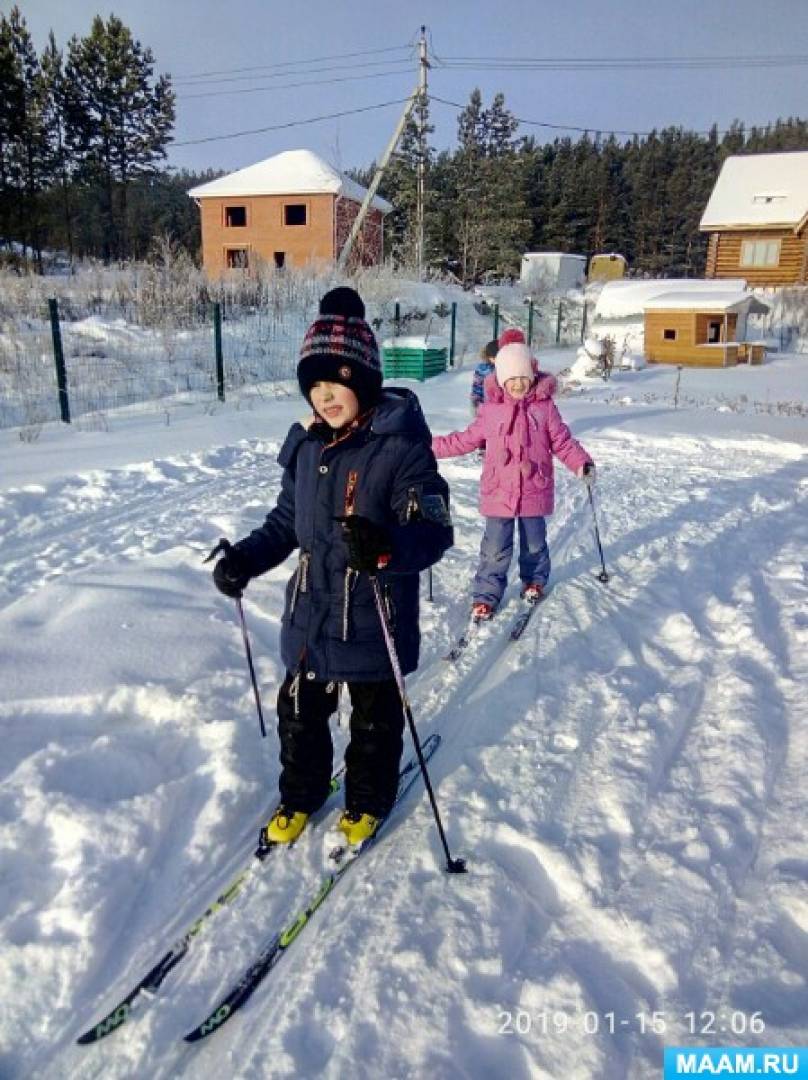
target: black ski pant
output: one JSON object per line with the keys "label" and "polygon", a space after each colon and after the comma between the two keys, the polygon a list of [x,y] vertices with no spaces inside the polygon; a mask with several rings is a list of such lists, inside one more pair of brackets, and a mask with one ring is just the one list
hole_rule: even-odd
{"label": "black ski pant", "polygon": [[[333,766],[333,747],[329,722],[338,705],[338,684],[307,679],[304,671],[296,676],[288,672],[279,692],[277,706],[281,769],[279,785],[282,804],[291,810],[312,813],[324,803],[328,795]],[[382,817],[388,813],[395,799],[403,741],[404,714],[395,680],[378,682],[351,682],[347,684],[351,699],[350,741],[345,754],[345,804],[347,810]]]}

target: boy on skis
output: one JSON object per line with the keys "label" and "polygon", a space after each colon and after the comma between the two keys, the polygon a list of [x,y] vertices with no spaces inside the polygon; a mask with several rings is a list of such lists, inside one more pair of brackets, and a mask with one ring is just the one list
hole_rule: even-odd
{"label": "boy on skis", "polygon": [[504,594],[514,545],[514,525],[518,522],[520,546],[519,567],[523,597],[531,603],[540,600],[550,575],[550,558],[547,544],[545,517],[552,513],[554,498],[553,454],[588,484],[594,484],[594,463],[582,446],[572,437],[552,399],[557,383],[552,375],[540,373],[526,344],[514,342],[501,346],[495,360],[495,374],[487,376],[484,401],[471,425],[466,430],[432,438],[432,447],[438,459],[466,454],[485,445],[485,455],[480,487],[480,508],[486,519],[478,569],[474,580],[472,615],[476,622],[491,619]]}
{"label": "boy on skis", "polygon": [[265,842],[290,843],[329,794],[333,754],[329,719],[338,707],[338,683],[346,682],[351,698],[350,742],[346,752],[345,809],[339,824],[350,845],[370,838],[392,806],[397,788],[404,718],[370,578],[378,576],[403,674],[416,670],[419,650],[419,572],[436,563],[453,541],[446,482],[438,475],[427,426],[415,394],[405,389],[383,390],[378,348],[359,294],[345,286],[330,291],[321,299],[320,314],[305,335],[297,371],[299,385],[314,414],[307,424],[294,423],[277,458],[284,469],[279,498],[262,525],[232,547],[214,566],[214,582],[225,595],[238,598],[251,579],[275,567],[299,548],[298,566],[287,586],[281,633],[281,654],[287,671],[277,699],[281,767],[280,802],[261,836]]}

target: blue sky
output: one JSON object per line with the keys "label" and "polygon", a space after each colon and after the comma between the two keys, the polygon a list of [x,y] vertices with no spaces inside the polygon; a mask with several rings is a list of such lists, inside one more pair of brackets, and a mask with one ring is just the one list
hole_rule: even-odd
{"label": "blue sky", "polygon": [[[427,25],[435,55],[448,64],[456,57],[497,57],[506,65],[514,58],[761,57],[808,54],[808,4],[803,0],[568,0],[564,4],[510,0],[489,4],[448,0],[417,5],[376,0],[310,0],[293,4],[283,0],[121,0],[99,11],[105,17],[113,10],[154,53],[158,71],[171,73],[178,96],[175,141],[179,144],[405,99],[416,82],[416,51],[412,49],[421,21]],[[754,67],[742,61],[717,69],[542,71],[481,69],[475,59],[467,69],[436,64],[429,75],[432,94],[463,104],[476,84],[487,102],[500,89],[513,113],[527,120],[574,125],[596,131],[643,131],[675,123],[701,131],[714,121],[724,128],[735,117],[752,124],[783,116],[808,114],[808,63]],[[402,106],[392,106],[293,128],[171,147],[169,165],[192,168],[239,168],[286,149],[309,147],[341,167],[366,165],[382,152],[391,135]],[[61,47],[72,34],[86,35],[99,6],[86,0],[28,0],[19,4],[39,50],[52,28]],[[455,146],[456,109],[435,102],[431,113],[437,129],[432,141],[440,148]],[[551,129],[522,125],[520,133],[552,138]],[[242,70],[266,66],[262,74]]]}

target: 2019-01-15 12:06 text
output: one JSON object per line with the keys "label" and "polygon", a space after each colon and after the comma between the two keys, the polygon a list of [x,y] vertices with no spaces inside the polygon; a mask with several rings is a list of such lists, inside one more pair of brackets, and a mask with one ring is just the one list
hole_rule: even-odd
{"label": "2019-01-15 12:06 text", "polygon": [[739,1010],[719,1011],[690,1011],[675,1015],[662,1011],[641,1011],[625,1016],[613,1011],[583,1011],[570,1013],[561,1010],[534,1012],[520,1008],[497,1010],[497,1033],[504,1035],[527,1035],[533,1033],[541,1036],[569,1034],[581,1035],[614,1034],[622,1031],[643,1034],[665,1035],[669,1031],[681,1031],[696,1036],[729,1035],[759,1035],[765,1031],[765,1021],[761,1012],[747,1013]]}

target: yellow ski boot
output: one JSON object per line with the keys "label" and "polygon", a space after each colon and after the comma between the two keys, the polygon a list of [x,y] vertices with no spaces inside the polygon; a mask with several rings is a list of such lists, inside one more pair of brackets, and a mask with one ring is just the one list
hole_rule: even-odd
{"label": "yellow ski boot", "polygon": [[339,828],[344,835],[349,845],[354,846],[362,844],[375,834],[382,819],[368,814],[352,812],[346,810],[342,815],[339,821]]}
{"label": "yellow ski boot", "polygon": [[268,824],[261,831],[260,840],[267,845],[274,844],[288,844],[296,840],[302,832],[306,825],[310,815],[301,811],[293,811],[279,804]]}

